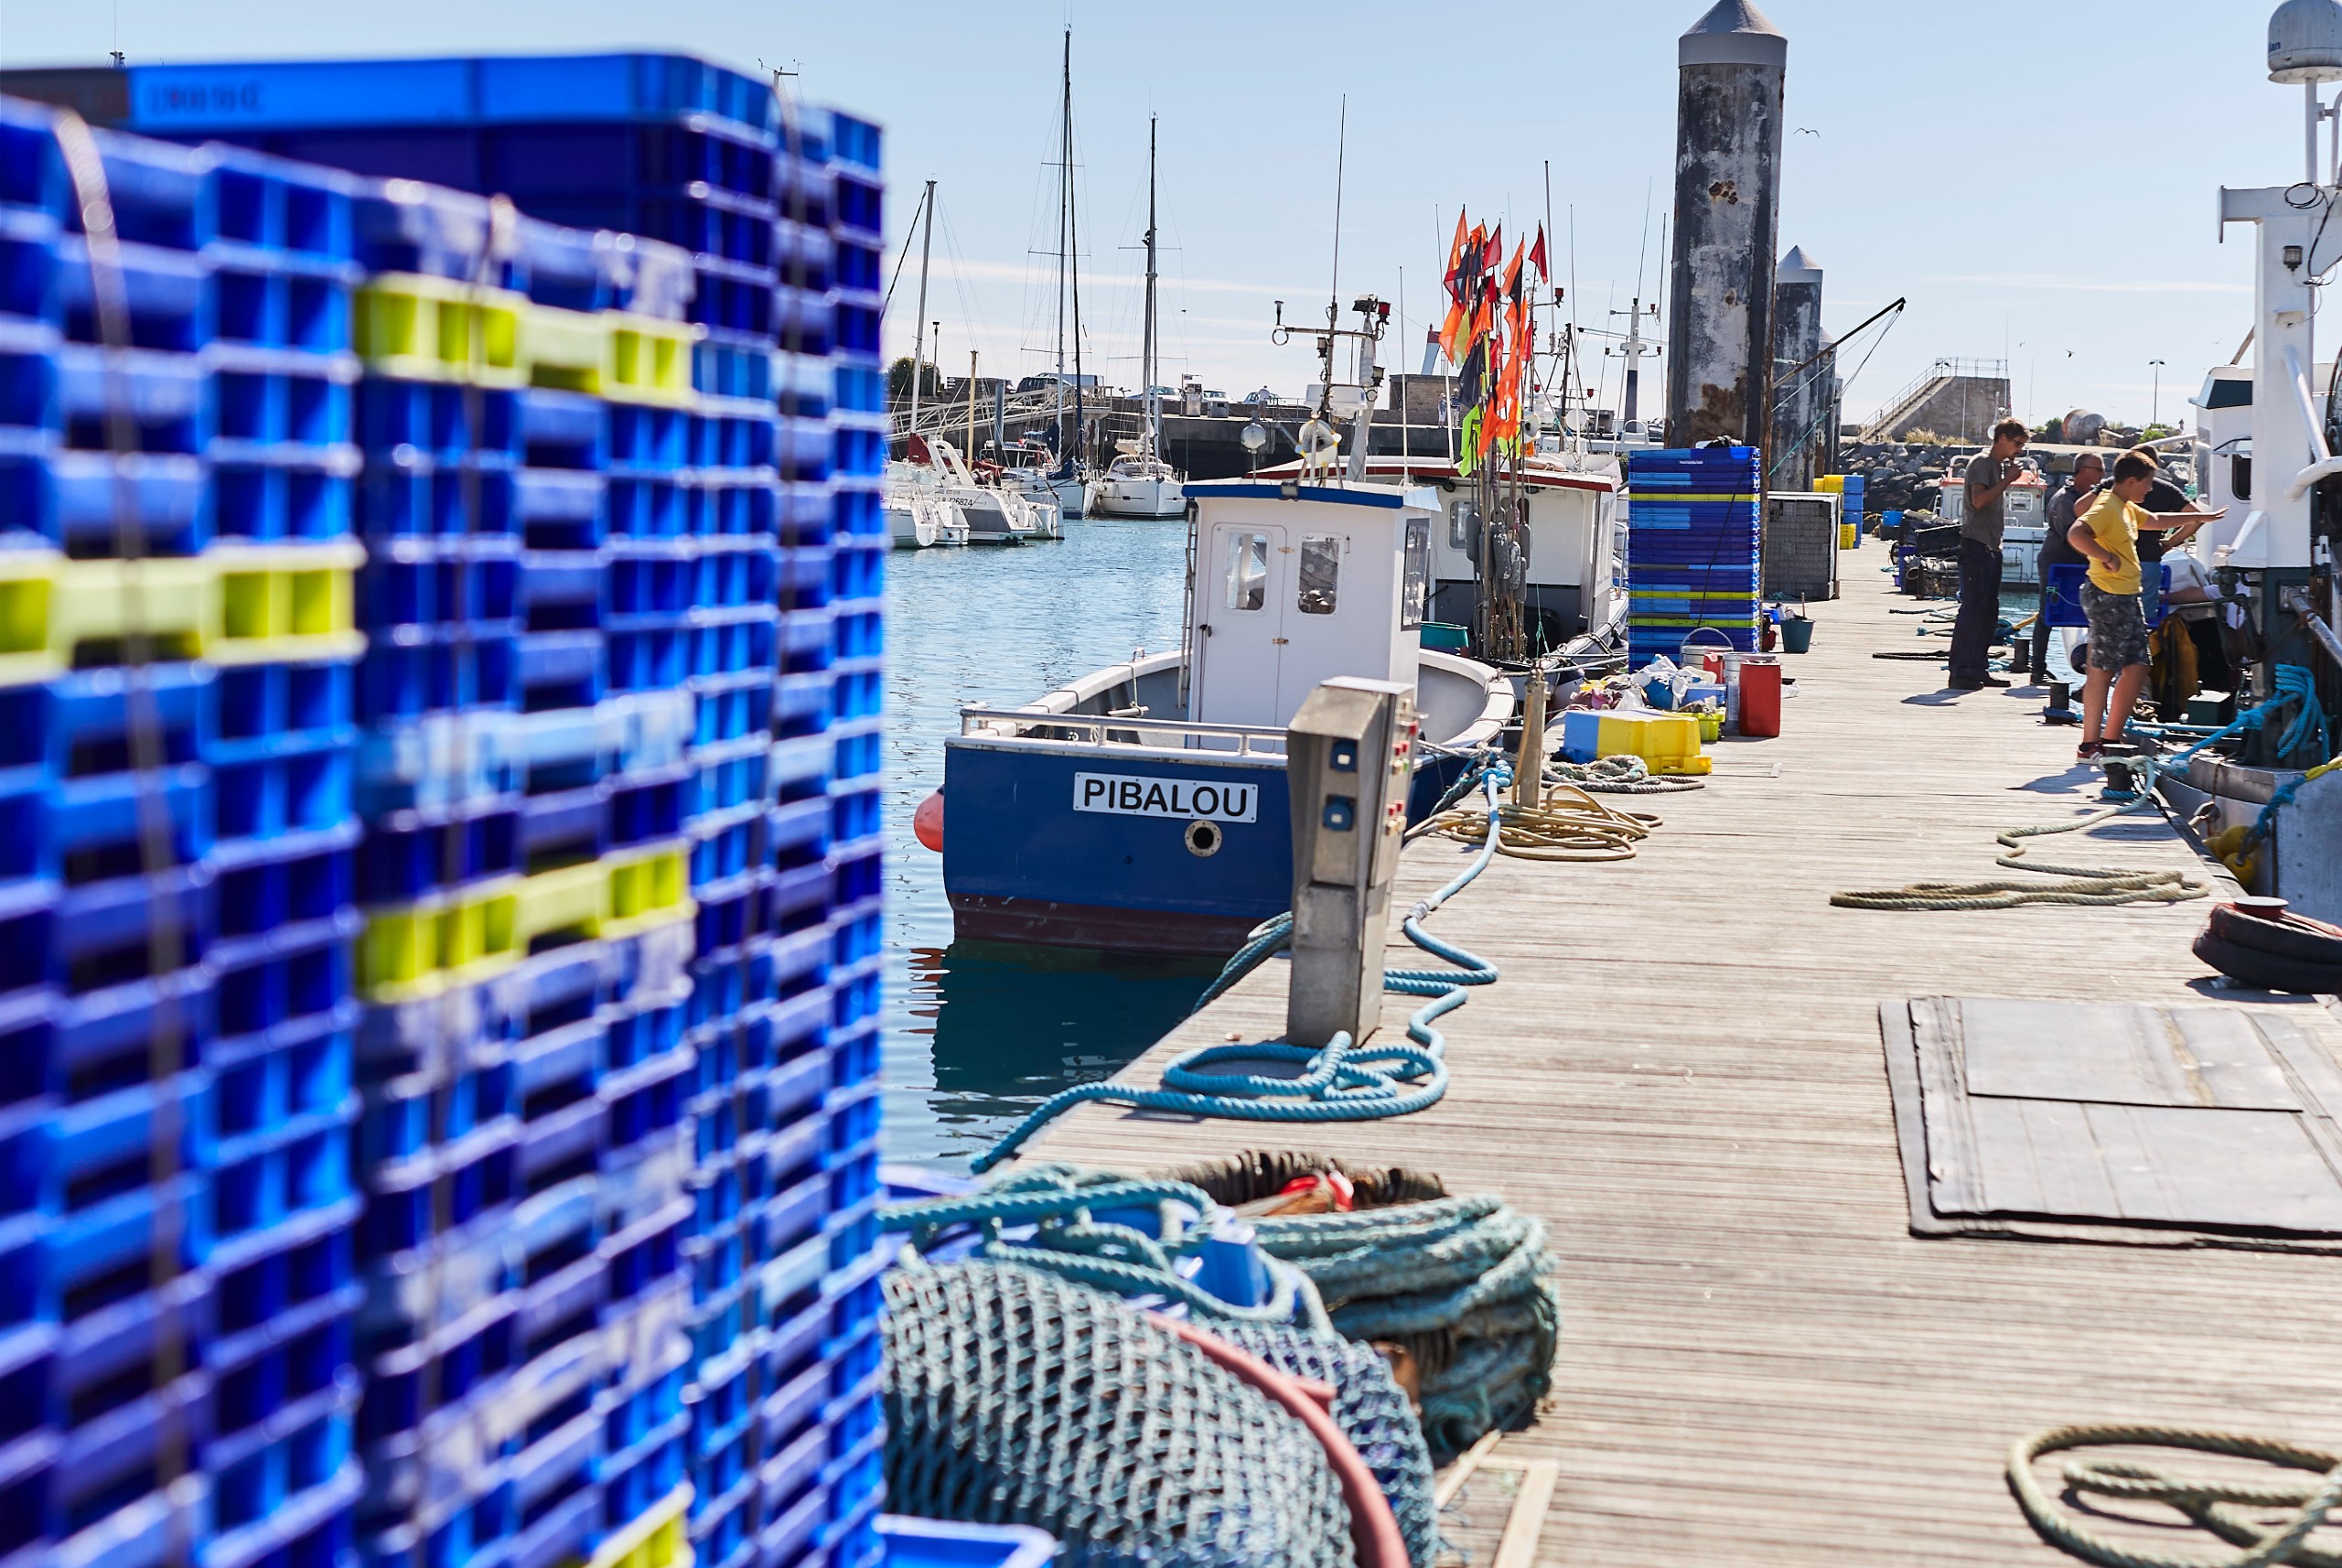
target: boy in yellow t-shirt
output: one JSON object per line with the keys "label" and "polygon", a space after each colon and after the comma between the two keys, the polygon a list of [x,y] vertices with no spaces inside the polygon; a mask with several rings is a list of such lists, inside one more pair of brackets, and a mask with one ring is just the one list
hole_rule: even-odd
{"label": "boy in yellow t-shirt", "polygon": [[2077,756],[2079,762],[2096,759],[2110,743],[2121,743],[2149,668],[2148,633],[2141,596],[2143,580],[2138,551],[2139,532],[2170,528],[2192,521],[2182,514],[2151,514],[2140,505],[2157,475],[2154,462],[2130,452],[2117,459],[2110,489],[2070,528],[2068,540],[2089,559],[2089,570],[2080,595],[2089,627],[2083,736]]}

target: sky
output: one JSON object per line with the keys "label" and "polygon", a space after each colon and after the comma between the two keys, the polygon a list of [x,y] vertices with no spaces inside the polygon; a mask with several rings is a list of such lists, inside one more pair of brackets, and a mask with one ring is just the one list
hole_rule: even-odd
{"label": "sky", "polygon": [[[1059,48],[1071,27],[1086,366],[1117,384],[1137,383],[1148,116],[1157,118],[1163,381],[1191,373],[1217,390],[1298,392],[1316,370],[1307,342],[1272,343],[1272,312],[1320,321],[1331,288],[1392,298],[1408,320],[1382,359],[1413,370],[1458,204],[1520,234],[1545,219],[1550,166],[1553,263],[1585,328],[1659,290],[1673,153],[1677,38],[1705,0],[1552,1],[1508,12],[1363,0],[1335,7],[1221,0],[812,4],[806,0],[416,0],[361,7],[300,0],[0,0],[0,65],[194,60],[661,48],[784,71],[787,90],[886,126],[892,268],[927,178],[939,189],[929,306],[946,372],[1035,374],[1054,363]],[[1780,248],[1802,245],[1825,271],[1824,326],[1840,334],[1899,296],[1909,308],[1848,354],[1848,417],[1863,418],[1940,357],[2008,360],[2017,412],[2036,423],[2079,405],[2127,421],[2175,416],[2209,365],[2228,362],[2251,325],[2251,231],[2218,235],[2217,188],[2287,183],[2302,176],[2301,91],[2266,81],[2262,0],[1759,0],[1789,41]],[[919,265],[914,243],[888,315],[888,351],[909,350]],[[1338,150],[1342,165],[1338,279],[1334,248]],[[1588,368],[1615,399],[1617,360]]]}

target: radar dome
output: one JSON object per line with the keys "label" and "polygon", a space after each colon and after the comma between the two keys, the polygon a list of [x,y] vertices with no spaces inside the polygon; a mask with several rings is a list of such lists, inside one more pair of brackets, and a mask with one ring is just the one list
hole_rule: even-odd
{"label": "radar dome", "polygon": [[2270,19],[2268,59],[2271,81],[2287,84],[2342,80],[2342,0],[2284,0]]}

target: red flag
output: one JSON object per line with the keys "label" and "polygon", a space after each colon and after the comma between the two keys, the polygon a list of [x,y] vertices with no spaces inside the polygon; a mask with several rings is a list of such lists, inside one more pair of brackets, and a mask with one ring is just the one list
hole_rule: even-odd
{"label": "red flag", "polygon": [[1492,272],[1501,262],[1503,254],[1501,224],[1488,237],[1482,258],[1481,270]]}
{"label": "red flag", "polygon": [[1541,223],[1537,229],[1535,242],[1529,253],[1529,260],[1535,268],[1541,280],[1550,281],[1545,236]]}

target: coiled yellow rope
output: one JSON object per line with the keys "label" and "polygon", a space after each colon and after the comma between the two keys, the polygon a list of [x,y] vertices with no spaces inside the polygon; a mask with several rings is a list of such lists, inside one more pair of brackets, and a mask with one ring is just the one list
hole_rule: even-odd
{"label": "coiled yellow rope", "polygon": [[1995,841],[2009,851],[1994,860],[1998,866],[2066,879],[2047,884],[2034,881],[1922,882],[1896,889],[1841,891],[1829,899],[1832,907],[1896,911],[1925,911],[2009,908],[2031,904],[2114,905],[2145,902],[2171,904],[2207,897],[2208,884],[2175,870],[2143,871],[2047,864],[2024,860],[2025,839],[2083,831],[2143,807],[2154,800],[2151,779],[2143,779],[2136,799],[2067,822],[2015,828],[1998,834]]}
{"label": "coiled yellow rope", "polygon": [[[2184,1428],[2113,1424],[2060,1427],[2036,1434],[2013,1444],[2007,1462],[2007,1482],[2031,1523],[2046,1541],[2105,1568],[2342,1568],[2342,1556],[2310,1549],[2304,1542],[2342,1498],[2342,1455],[2259,1438]],[[2225,1478],[2173,1477],[2142,1465],[2081,1460],[2065,1466],[2062,1478],[2072,1491],[2132,1501],[2153,1501],[2174,1507],[2200,1527],[2245,1551],[2216,1557],[2156,1555],[2135,1551],[2085,1530],[2052,1500],[2034,1476],[2034,1461],[2047,1453],[2100,1445],[2169,1447],[2246,1458],[2312,1474],[2316,1479],[2254,1485]],[[2292,1517],[2272,1527],[2257,1525],[2240,1509],[2294,1509]]]}
{"label": "coiled yellow rope", "polygon": [[[1507,803],[1496,808],[1500,828],[1498,853],[1520,859],[1552,862],[1603,862],[1632,858],[1637,845],[1662,822],[1655,814],[1617,811],[1583,789],[1571,784],[1547,784],[1543,804]],[[1486,842],[1489,817],[1487,811],[1458,808],[1443,813],[1426,824],[1429,830],[1476,846]]]}

